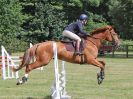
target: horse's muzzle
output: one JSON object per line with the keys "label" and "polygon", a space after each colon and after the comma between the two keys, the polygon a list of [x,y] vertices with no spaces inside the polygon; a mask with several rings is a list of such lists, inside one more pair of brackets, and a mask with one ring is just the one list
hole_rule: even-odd
{"label": "horse's muzzle", "polygon": [[114,50],[118,49],[120,45],[120,41],[118,40],[119,41],[115,41],[111,44],[114,46]]}

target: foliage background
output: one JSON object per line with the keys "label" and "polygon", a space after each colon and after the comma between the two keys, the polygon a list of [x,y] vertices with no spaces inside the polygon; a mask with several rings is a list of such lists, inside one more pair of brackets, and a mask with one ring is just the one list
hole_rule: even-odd
{"label": "foliage background", "polygon": [[0,28],[0,41],[1,45],[4,45],[8,50],[13,51],[23,51],[28,47],[30,42],[34,44],[40,42],[42,42],[46,40],[58,40],[61,36],[61,34],[65,26],[70,23],[77,20],[80,14],[84,13],[88,15],[89,17],[88,23],[85,29],[89,32],[96,28],[98,28],[107,25],[114,25],[116,29],[117,32],[123,40],[124,41],[126,40],[131,41],[133,38],[133,2],[132,0],[100,0],[1,0],[0,3],[0,23],[1,21]]}

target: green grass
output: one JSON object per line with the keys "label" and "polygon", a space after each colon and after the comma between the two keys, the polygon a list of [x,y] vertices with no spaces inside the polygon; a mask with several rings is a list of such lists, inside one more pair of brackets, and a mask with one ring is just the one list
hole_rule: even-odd
{"label": "green grass", "polygon": [[[105,60],[106,64],[106,74],[104,82],[100,85],[97,84],[96,74],[99,70],[100,69],[91,65],[80,65],[68,63],[66,63],[67,81],[67,85],[66,89],[69,95],[71,95],[72,99],[133,99],[133,59],[121,58],[101,58],[101,60]],[[16,85],[16,81],[15,79],[5,80],[0,79],[0,99],[51,99],[50,94],[50,88],[52,84],[54,77],[54,73],[53,64],[52,62],[46,67],[45,67],[43,71],[37,70],[33,70],[30,74],[29,80],[26,84],[18,86]],[[20,71],[20,76],[23,76],[23,70]]]}

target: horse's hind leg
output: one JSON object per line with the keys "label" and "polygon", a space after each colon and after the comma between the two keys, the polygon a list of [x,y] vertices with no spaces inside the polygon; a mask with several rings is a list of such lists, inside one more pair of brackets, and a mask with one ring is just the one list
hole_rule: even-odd
{"label": "horse's hind leg", "polygon": [[47,65],[42,63],[43,62],[36,61],[35,62],[30,64],[26,66],[24,78],[23,76],[21,81],[20,79],[17,83],[17,85],[24,84],[28,79],[28,75],[30,71],[37,68],[42,66],[43,65]]}

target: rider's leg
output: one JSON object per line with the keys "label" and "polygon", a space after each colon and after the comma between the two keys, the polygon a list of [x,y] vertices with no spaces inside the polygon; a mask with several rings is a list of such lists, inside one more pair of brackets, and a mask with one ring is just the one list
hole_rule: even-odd
{"label": "rider's leg", "polygon": [[78,55],[80,55],[81,54],[79,50],[80,46],[80,42],[81,41],[77,40],[76,45],[76,50],[75,54]]}
{"label": "rider's leg", "polygon": [[77,35],[76,34],[66,30],[63,31],[63,36],[65,36],[72,39],[76,40],[76,50],[75,54],[81,54],[79,50],[80,46],[81,38]]}

